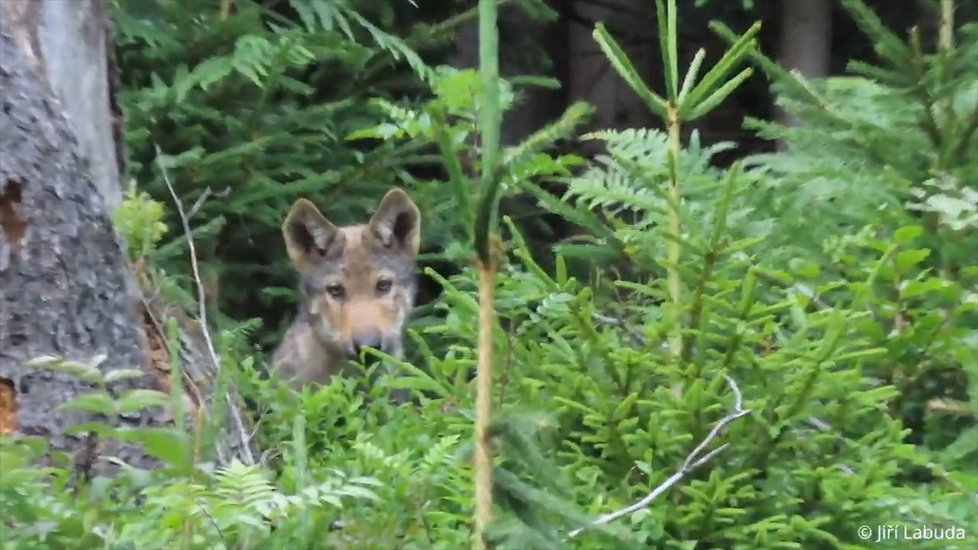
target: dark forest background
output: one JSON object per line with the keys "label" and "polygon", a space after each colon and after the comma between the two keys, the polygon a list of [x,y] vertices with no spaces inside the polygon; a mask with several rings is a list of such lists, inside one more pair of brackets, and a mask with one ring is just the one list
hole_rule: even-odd
{"label": "dark forest background", "polygon": [[[978,4],[959,0],[85,0],[78,3],[2,1],[4,161],[0,217],[0,322],[0,533],[4,548],[454,549],[459,548],[975,548],[978,522]],[[421,287],[402,360],[368,354],[356,374],[295,392],[279,380],[267,359],[298,309],[297,276],[286,255],[280,224],[297,198],[312,200],[336,225],[362,222],[392,185],[405,188],[422,212]],[[473,446],[492,444],[494,516],[485,533],[474,519]],[[493,350],[489,436],[474,443],[477,358]],[[498,4],[500,79],[479,74],[495,50],[480,56],[479,5]],[[483,211],[499,249],[491,303],[479,303],[485,264],[476,260]],[[498,217],[476,203],[498,181]],[[492,137],[494,102],[503,110],[499,144]],[[493,167],[482,164],[497,145],[503,148]],[[480,350],[479,327],[492,329]]]}

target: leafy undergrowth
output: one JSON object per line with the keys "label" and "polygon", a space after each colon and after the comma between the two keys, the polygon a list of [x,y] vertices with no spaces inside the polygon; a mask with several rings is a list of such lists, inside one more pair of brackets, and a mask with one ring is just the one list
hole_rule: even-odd
{"label": "leafy undergrowth", "polygon": [[[850,76],[802,83],[743,42],[740,46],[774,82],[782,103],[804,123],[792,129],[753,119],[746,126],[787,145],[785,152],[745,158],[730,168],[717,168],[711,157],[734,144],[701,145],[695,133],[683,147],[657,130],[598,131],[582,137],[603,142],[603,153],[590,160],[548,154],[546,145],[572,132],[587,110],[581,105],[503,156],[505,193],[536,199],[539,212],[555,213],[580,226],[583,234],[542,254],[525,239],[520,226],[503,215],[505,259],[497,277],[493,432],[497,517],[486,537],[498,548],[973,548],[978,536],[978,286],[975,131],[975,67],[962,61],[978,56],[978,26],[961,25],[956,51],[927,54],[886,30],[859,1],[845,0],[846,8],[879,47],[880,67],[854,64]],[[4,548],[348,548],[471,548],[473,492],[470,462],[478,320],[476,273],[460,261],[471,212],[460,157],[474,158],[478,83],[474,71],[431,70],[431,97],[410,106],[375,99],[379,119],[358,125],[350,139],[381,139],[442,152],[448,181],[413,182],[412,193],[438,208],[444,256],[460,263],[452,277],[425,269],[441,288],[440,300],[411,323],[409,359],[365,368],[363,374],[297,393],[263,375],[263,358],[238,344],[251,328],[226,327],[218,340],[227,374],[254,406],[262,463],[218,465],[190,431],[166,431],[171,445],[159,445],[160,433],[96,428],[106,436],[142,441],[168,465],[150,472],[120,464],[118,476],[76,480],[70,457],[55,454],[49,468],[35,466],[45,442],[26,437],[0,439],[0,496]],[[145,254],[159,239],[160,210],[134,192],[116,220],[133,254]],[[149,392],[112,398],[107,392],[68,403],[105,415],[168,402],[168,396]],[[38,365],[96,378],[92,366],[49,359]],[[616,69],[627,76],[628,64],[607,35],[599,35]],[[385,398],[395,389],[409,392],[411,401],[395,405]],[[605,523],[596,519],[644,500],[643,504]],[[559,198],[546,190],[554,180],[566,191]],[[680,181],[682,202],[665,190]],[[495,90],[509,106],[512,87]]]}

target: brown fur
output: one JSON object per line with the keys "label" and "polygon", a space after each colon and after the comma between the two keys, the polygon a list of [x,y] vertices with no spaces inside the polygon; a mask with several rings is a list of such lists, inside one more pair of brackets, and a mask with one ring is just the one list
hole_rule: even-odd
{"label": "brown fur", "polygon": [[304,199],[296,200],[283,224],[283,233],[288,254],[299,275],[301,301],[298,315],[273,355],[273,367],[297,388],[307,384],[326,384],[333,375],[344,373],[363,347],[373,347],[399,358],[403,352],[403,327],[413,305],[416,291],[416,259],[420,243],[420,212],[405,192],[395,188],[386,194],[368,224],[338,227],[327,220],[312,203]]}

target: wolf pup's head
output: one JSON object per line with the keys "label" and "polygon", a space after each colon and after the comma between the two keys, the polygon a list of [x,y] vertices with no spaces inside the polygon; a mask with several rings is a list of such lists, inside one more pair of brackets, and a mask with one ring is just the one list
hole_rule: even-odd
{"label": "wolf pup's head", "polygon": [[413,306],[416,292],[416,260],[420,243],[420,211],[403,190],[394,187],[385,196],[368,224],[339,227],[328,221],[312,203],[304,199],[296,200],[283,224],[283,233],[289,257],[300,275],[301,306],[322,346],[345,353],[350,359],[358,357],[362,348],[369,347],[397,356],[402,354],[403,326]]}

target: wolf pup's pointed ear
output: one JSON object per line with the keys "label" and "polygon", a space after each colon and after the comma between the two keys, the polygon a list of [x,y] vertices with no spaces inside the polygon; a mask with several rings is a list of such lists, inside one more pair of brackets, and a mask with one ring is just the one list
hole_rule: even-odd
{"label": "wolf pup's pointed ear", "polygon": [[328,253],[336,246],[339,235],[339,229],[324,217],[313,203],[300,197],[292,206],[282,226],[283,234],[288,254],[292,262],[299,271],[304,271],[326,258]]}
{"label": "wolf pup's pointed ear", "polygon": [[419,209],[404,191],[399,188],[393,188],[384,196],[376,212],[370,220],[369,227],[375,237],[386,247],[397,248],[412,256],[417,255],[420,247],[420,237],[421,217]]}

